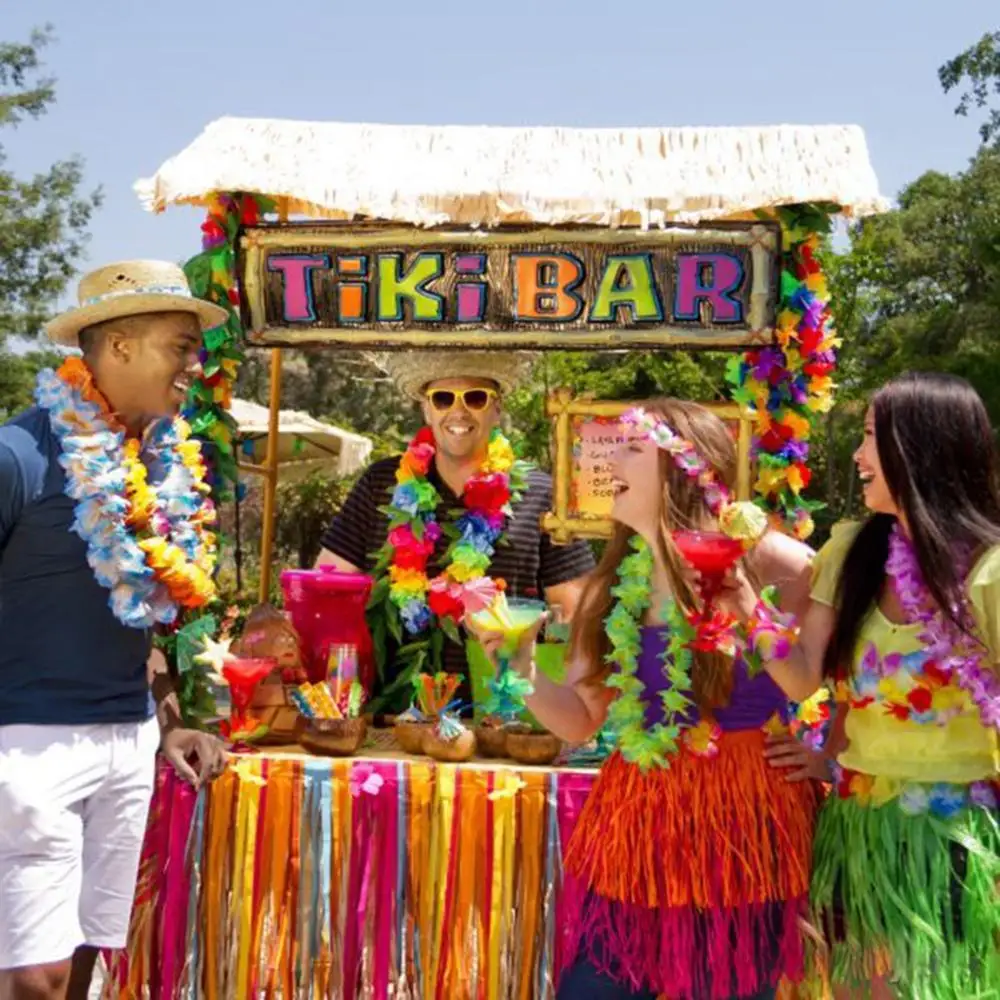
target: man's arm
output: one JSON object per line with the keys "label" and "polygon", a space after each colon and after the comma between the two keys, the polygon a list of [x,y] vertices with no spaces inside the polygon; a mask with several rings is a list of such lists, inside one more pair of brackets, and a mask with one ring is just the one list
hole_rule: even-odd
{"label": "man's arm", "polygon": [[160,728],[161,738],[174,729],[182,728],[183,724],[182,715],[166,658],[161,650],[154,646],[147,661],[147,673],[156,708],[157,720]]}
{"label": "man's arm", "polygon": [[[22,467],[13,449],[0,437],[0,553],[25,504],[25,485]],[[0,427],[0,435],[4,432]]]}
{"label": "man's arm", "polygon": [[360,567],[328,550],[326,548],[322,548],[313,567],[318,569],[322,566],[331,566],[339,572],[348,573],[357,573],[361,572]]}
{"label": "man's arm", "polygon": [[374,519],[377,515],[377,504],[374,497],[368,469],[354,486],[322,537],[320,553],[314,566],[331,565],[340,572],[361,572],[367,560]]}
{"label": "man's arm", "polygon": [[147,661],[147,673],[156,708],[156,715],[160,730],[162,752],[180,776],[197,788],[222,774],[226,766],[226,755],[224,746],[220,740],[208,733],[184,728],[182,714],[166,658],[161,650],[154,647]]}

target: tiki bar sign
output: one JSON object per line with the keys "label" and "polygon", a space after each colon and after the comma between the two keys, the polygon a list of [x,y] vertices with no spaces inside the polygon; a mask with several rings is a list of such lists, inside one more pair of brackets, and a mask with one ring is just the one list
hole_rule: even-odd
{"label": "tiki bar sign", "polygon": [[730,348],[770,342],[774,329],[779,276],[780,233],[777,226],[761,223],[722,223],[648,231],[597,229],[422,230],[333,223],[325,224],[282,224],[251,229],[242,234],[240,264],[244,318],[252,343],[282,346],[326,344],[363,348],[430,347],[560,349],[679,347]]}

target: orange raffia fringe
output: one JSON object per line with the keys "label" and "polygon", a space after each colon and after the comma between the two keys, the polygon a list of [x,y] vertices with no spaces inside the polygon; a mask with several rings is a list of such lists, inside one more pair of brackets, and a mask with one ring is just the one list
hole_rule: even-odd
{"label": "orange raffia fringe", "polygon": [[651,908],[693,906],[702,909],[793,899],[808,892],[812,835],[817,797],[810,783],[791,783],[764,761],[764,734],[757,731],[722,733],[715,758],[707,758],[681,752],[668,767],[641,771],[616,754],[604,764],[567,849],[566,872],[586,880],[591,891],[609,899]]}
{"label": "orange raffia fringe", "polygon": [[806,911],[816,794],[808,783],[789,784],[782,773],[767,766],[763,731],[722,732],[715,757],[681,752],[668,767],[642,771],[616,754],[605,763],[567,848],[566,869],[587,891],[582,911],[564,930],[569,956],[581,949],[597,967],[636,988],[651,989],[679,1000],[695,997],[721,1000],[735,994],[752,995],[786,977],[797,983],[804,973],[803,920]]}

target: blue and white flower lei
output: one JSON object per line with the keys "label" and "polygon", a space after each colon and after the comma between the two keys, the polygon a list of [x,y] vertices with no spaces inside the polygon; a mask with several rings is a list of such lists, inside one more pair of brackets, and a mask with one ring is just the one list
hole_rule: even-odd
{"label": "blue and white flower lei", "polygon": [[[146,556],[126,522],[129,506],[126,491],[124,433],[110,428],[100,407],[88,401],[52,371],[44,369],[38,376],[34,395],[37,405],[49,413],[50,423],[62,449],[59,461],[66,474],[66,495],[77,502],[71,530],[87,544],[87,560],[99,584],[110,591],[109,605],[116,618],[128,627],[139,629],[175,622],[180,609],[147,562]],[[162,420],[149,429],[143,448],[164,475],[156,487],[158,531],[193,561],[200,556],[201,539],[191,520],[210,502],[198,488],[198,482],[175,447],[187,438],[181,421]]]}

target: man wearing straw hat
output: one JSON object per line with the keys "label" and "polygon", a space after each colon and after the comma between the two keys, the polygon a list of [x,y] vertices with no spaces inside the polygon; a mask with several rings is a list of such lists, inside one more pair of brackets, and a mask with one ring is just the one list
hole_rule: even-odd
{"label": "man wearing straw hat", "polygon": [[402,457],[377,462],[366,470],[324,536],[318,565],[330,564],[343,571],[366,571],[377,577],[370,616],[377,647],[384,647],[375,704],[389,711],[406,707],[413,671],[445,670],[463,677],[458,696],[467,710],[471,703],[471,678],[459,630],[465,613],[488,601],[499,587],[512,597],[543,599],[566,618],[573,614],[584,578],[594,566],[590,547],[581,542],[559,547],[540,529],[541,516],[553,506],[551,477],[517,462],[500,428],[503,398],[515,387],[529,360],[513,352],[415,351],[374,358],[392,378],[400,391],[421,405],[425,424]]}
{"label": "man wearing straw hat", "polygon": [[221,773],[226,759],[217,739],[183,728],[165,660],[151,645],[155,629],[210,598],[214,546],[197,445],[185,441],[186,425],[175,419],[199,368],[201,333],[226,319],[223,310],[192,297],[182,270],[168,263],[138,261],[104,267],[81,280],[78,306],[52,320],[46,331],[57,344],[82,349],[82,358],[69,357],[59,371],[40,373],[33,407],[0,428],[0,1000],[86,998],[98,949],[124,947],[153,781],[157,746],[181,774],[196,785]]}

